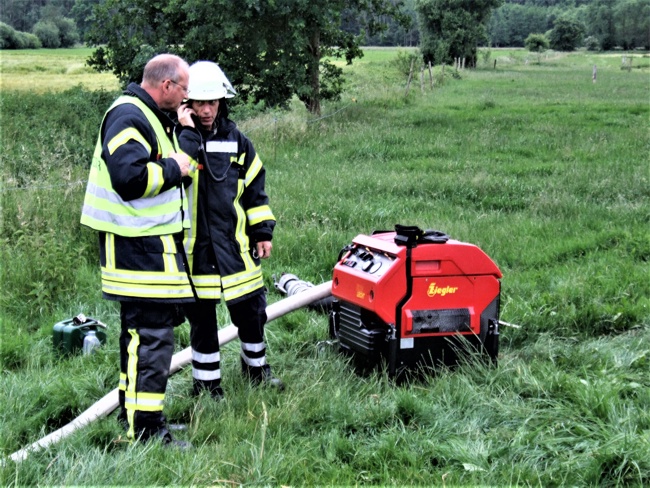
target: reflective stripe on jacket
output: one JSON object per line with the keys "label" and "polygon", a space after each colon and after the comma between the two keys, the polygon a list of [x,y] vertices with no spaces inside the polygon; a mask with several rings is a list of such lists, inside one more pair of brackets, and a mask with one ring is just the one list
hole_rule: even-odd
{"label": "reflective stripe on jacket", "polygon": [[256,253],[256,242],[272,240],[275,221],[265,190],[265,169],[250,140],[241,133],[232,121],[221,118],[219,122],[219,130],[214,133],[201,133],[193,129],[182,128],[179,135],[180,146],[189,156],[202,165],[194,175],[188,191],[191,227],[186,230],[185,247],[192,272],[192,278],[198,297],[202,299],[224,300],[234,303],[252,294],[262,292],[264,285],[260,260]]}
{"label": "reflective stripe on jacket", "polygon": [[176,236],[168,235],[162,236],[125,237],[110,233],[100,233],[100,260],[102,291],[105,298],[120,301],[129,300],[182,303],[194,301],[194,293],[185,268],[182,252],[182,242],[180,234]]}
{"label": "reflective stripe on jacket", "polygon": [[188,204],[183,204],[180,169],[174,159],[166,157],[172,152],[180,152],[173,128],[174,124],[156,105],[149,95],[137,84],[130,84],[125,96],[120,97],[105,114],[94,155],[81,219],[81,223],[99,231],[100,264],[103,297],[111,300],[183,303],[194,301],[194,294],[183,258],[182,236],[183,224],[189,225],[189,215],[182,215]]}
{"label": "reflective stripe on jacket", "polygon": [[[100,132],[94,153],[82,212],[81,223],[96,230],[132,237],[170,234],[181,232],[184,227],[189,227],[189,215],[183,215],[183,209],[187,209],[187,200],[180,186],[172,186],[161,192],[165,184],[162,167],[154,162],[147,162],[147,183],[143,194],[138,198],[126,201],[120,196],[113,186],[106,162],[102,156],[104,146]],[[122,145],[131,141],[138,141],[150,154],[156,154],[159,159],[167,156],[172,152],[177,152],[178,142],[175,134],[168,136],[158,118],[147,105],[136,97],[122,96],[116,100],[107,113],[122,104],[132,104],[140,109],[156,134],[156,141],[149,141],[136,128],[127,126],[115,137],[106,142],[106,148],[111,155]]]}

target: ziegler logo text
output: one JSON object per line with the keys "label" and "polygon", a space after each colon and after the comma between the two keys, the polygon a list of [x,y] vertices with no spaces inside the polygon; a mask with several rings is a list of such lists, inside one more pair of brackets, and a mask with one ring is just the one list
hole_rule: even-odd
{"label": "ziegler logo text", "polygon": [[430,284],[427,291],[427,295],[430,297],[433,297],[437,295],[444,296],[447,294],[455,294],[459,287],[453,287],[449,286],[441,287],[436,286],[436,282]]}

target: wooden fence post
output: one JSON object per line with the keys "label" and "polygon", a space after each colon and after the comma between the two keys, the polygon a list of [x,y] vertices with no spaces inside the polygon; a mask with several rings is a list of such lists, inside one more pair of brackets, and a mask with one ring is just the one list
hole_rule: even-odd
{"label": "wooden fence post", "polygon": [[434,87],[434,83],[433,79],[431,62],[429,60],[428,65],[428,69],[430,81],[430,87],[432,91]]}
{"label": "wooden fence post", "polygon": [[592,77],[592,82],[595,83],[596,83],[597,75],[597,66],[595,65],[593,66]]}
{"label": "wooden fence post", "polygon": [[420,73],[420,81],[421,93],[424,93],[424,66],[421,66]]}
{"label": "wooden fence post", "polygon": [[414,61],[413,59],[410,66],[410,70],[407,85],[406,89],[405,96],[407,96],[409,91],[410,85],[412,78],[414,66]]}

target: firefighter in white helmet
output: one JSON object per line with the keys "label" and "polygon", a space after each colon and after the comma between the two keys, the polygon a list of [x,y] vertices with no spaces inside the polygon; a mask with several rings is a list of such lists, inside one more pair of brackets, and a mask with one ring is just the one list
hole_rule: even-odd
{"label": "firefighter in white helmet", "polygon": [[225,301],[233,324],[237,327],[241,346],[241,371],[255,385],[264,384],[284,389],[283,383],[272,374],[266,355],[264,329],[267,318],[265,290],[260,261],[270,257],[275,220],[265,190],[265,170],[251,142],[228,117],[227,99],[235,96],[236,92],[218,65],[208,61],[200,61],[190,66],[189,100],[178,109],[178,136],[181,147],[199,167],[188,190],[191,226],[186,235],[185,245],[193,281],[199,300],[184,307],[191,326],[192,369],[194,394],[207,390],[216,398],[222,398],[221,378],[216,306],[221,299]]}

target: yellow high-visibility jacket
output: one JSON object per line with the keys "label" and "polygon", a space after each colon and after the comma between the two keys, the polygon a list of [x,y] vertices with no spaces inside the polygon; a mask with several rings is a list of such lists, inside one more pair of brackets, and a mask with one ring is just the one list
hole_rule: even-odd
{"label": "yellow high-visibility jacket", "polygon": [[158,108],[149,95],[138,84],[130,84],[124,95],[116,100],[104,117],[93,158],[81,218],[82,224],[99,231],[102,290],[106,298],[120,300],[143,300],[182,302],[193,300],[194,294],[184,264],[182,244],[183,229],[189,226],[188,205],[178,163],[167,155],[173,152],[180,152],[172,120]]}

